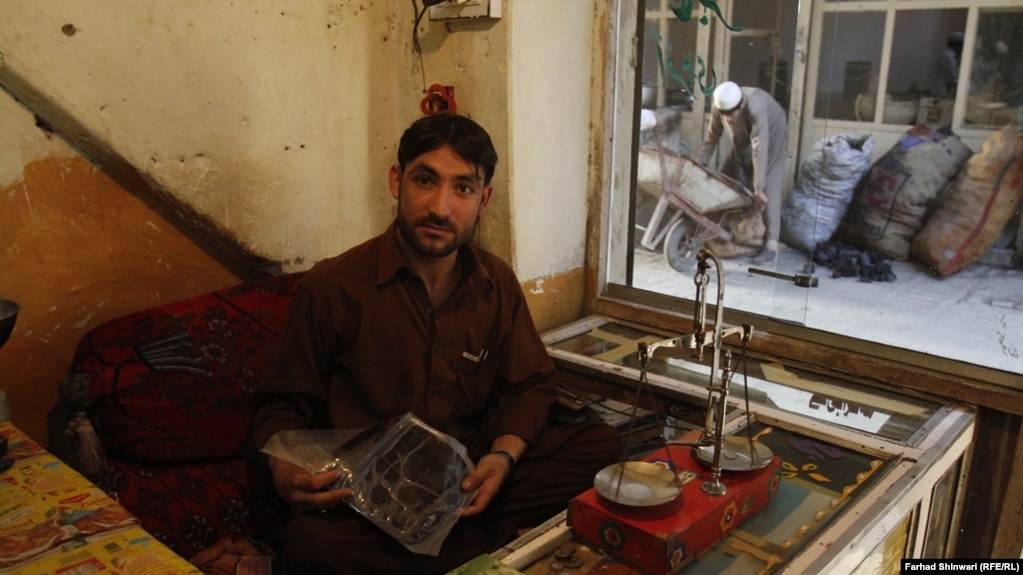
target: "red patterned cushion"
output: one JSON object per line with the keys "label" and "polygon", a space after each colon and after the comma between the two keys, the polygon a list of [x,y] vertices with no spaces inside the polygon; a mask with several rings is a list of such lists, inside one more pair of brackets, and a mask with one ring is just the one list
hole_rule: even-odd
{"label": "red patterned cushion", "polygon": [[139,520],[143,528],[180,555],[189,558],[226,536],[260,538],[276,525],[282,524],[287,515],[287,506],[267,479],[252,476],[244,460],[239,459],[196,465],[167,466],[126,463],[110,459],[106,463],[99,477],[92,477],[98,486],[115,498]]}
{"label": "red patterned cushion", "polygon": [[89,416],[100,440],[110,455],[140,462],[190,462],[243,455],[252,425],[251,392],[281,344],[291,300],[302,274],[289,274],[238,285],[186,300],[152,308],[118,318],[94,328],[80,341],[71,372],[88,374],[91,405]]}

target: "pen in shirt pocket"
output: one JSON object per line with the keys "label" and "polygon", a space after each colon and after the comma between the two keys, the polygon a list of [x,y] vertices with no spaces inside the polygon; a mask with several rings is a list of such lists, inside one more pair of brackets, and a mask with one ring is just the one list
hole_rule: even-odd
{"label": "pen in shirt pocket", "polygon": [[462,356],[471,361],[478,364],[482,364],[485,360],[489,352],[486,348],[482,348],[478,355],[474,355],[467,351],[463,351]]}

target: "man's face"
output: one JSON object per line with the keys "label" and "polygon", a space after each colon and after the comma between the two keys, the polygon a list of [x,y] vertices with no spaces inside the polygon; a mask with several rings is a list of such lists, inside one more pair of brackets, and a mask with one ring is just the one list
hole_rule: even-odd
{"label": "man's face", "polygon": [[389,175],[390,192],[398,201],[397,224],[401,234],[417,253],[429,257],[443,257],[449,255],[472,238],[478,217],[484,212],[492,191],[491,185],[484,185],[483,170],[463,159],[446,146],[418,156],[402,170],[398,165],[392,166]]}

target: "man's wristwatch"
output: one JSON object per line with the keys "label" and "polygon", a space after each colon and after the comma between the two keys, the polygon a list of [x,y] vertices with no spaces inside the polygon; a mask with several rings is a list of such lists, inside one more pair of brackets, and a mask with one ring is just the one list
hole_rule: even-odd
{"label": "man's wristwatch", "polygon": [[497,455],[502,457],[507,461],[509,470],[515,467],[516,462],[514,457],[508,452],[504,450],[495,450],[488,453],[492,455]]}

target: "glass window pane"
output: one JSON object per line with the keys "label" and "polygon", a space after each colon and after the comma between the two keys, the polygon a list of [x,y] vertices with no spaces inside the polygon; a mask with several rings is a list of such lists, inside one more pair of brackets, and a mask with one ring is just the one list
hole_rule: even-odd
{"label": "glass window pane", "polygon": [[911,528],[916,520],[917,510],[912,511],[895,528],[887,534],[882,542],[878,544],[864,560],[857,566],[851,575],[899,575],[901,571],[900,566],[900,560],[907,556],[907,550]]}
{"label": "glass window pane", "polygon": [[953,509],[957,508],[956,491],[960,487],[958,480],[961,470],[961,459],[948,469],[932,489],[928,524],[925,536],[922,557],[935,558],[949,556],[949,550],[950,535],[955,527],[952,523]]}
{"label": "glass window pane", "polygon": [[878,78],[882,53],[885,12],[840,13],[828,12],[824,16],[820,62],[815,109],[815,117],[823,119],[873,121]]}
{"label": "glass window pane", "polygon": [[777,1],[734,2],[732,20],[737,23],[744,23],[744,30],[728,34],[730,46],[729,58],[730,64],[728,79],[744,86],[760,87],[772,95],[787,109],[791,87],[790,82],[791,76],[789,56],[793,51],[794,37],[783,23],[795,21],[798,3],[790,0]]}
{"label": "glass window pane", "polygon": [[696,55],[697,28],[701,24],[695,19],[685,22],[680,21],[669,11],[659,11],[654,13],[648,13],[645,23],[642,76],[643,93],[642,104],[646,109],[667,106],[683,106],[690,110],[693,99],[690,92],[698,87],[700,72],[708,73],[708,55]]}
{"label": "glass window pane", "polygon": [[1023,121],[1023,29],[1023,8],[1006,9],[987,9],[981,11],[974,49],[965,123],[973,127],[999,128],[1009,123]]}
{"label": "glass window pane", "polygon": [[[1018,374],[1023,368],[1019,323],[1023,306],[1018,287],[1023,240],[1018,213],[978,262],[947,277],[937,277],[929,266],[913,255],[881,260],[894,279],[856,281],[855,273],[816,261],[811,250],[785,245],[766,273],[751,261],[759,246],[725,241],[737,234],[735,221],[724,218],[721,210],[699,210],[671,203],[675,195],[709,197],[708,189],[678,191],[680,156],[698,148],[708,122],[702,111],[711,99],[700,93],[695,108],[671,106],[666,98],[641,112],[657,126],[669,127],[678,146],[661,155],[649,128],[639,134],[640,148],[627,147],[635,170],[634,186],[613,197],[617,209],[631,210],[631,224],[612,228],[611,290],[632,300],[687,309],[694,297],[692,260],[687,270],[681,254],[695,256],[699,247],[710,247],[722,260],[729,312],[747,313],[809,329],[845,337],[841,344],[855,347],[860,339],[875,353],[877,345],[912,351],[909,362],[923,354],[933,356],[954,372],[960,368],[947,360]],[[990,0],[985,8],[971,8],[971,1],[858,3],[825,4],[820,35],[813,32],[805,64],[792,48],[798,22],[810,20],[805,11],[789,10],[789,0],[766,2],[770,7],[741,2],[732,3],[731,23],[743,27],[740,32],[698,21],[678,22],[666,0],[648,0],[645,25],[655,27],[677,71],[684,59],[713,45],[715,29],[728,52],[715,77],[763,87],[787,77],[789,84],[809,91],[796,93],[784,88],[790,106],[810,95],[808,115],[790,119],[789,139],[798,149],[791,158],[794,190],[811,149],[827,134],[874,135],[873,164],[915,123],[950,127],[977,153],[990,131],[1014,120],[1023,125],[1023,5],[1005,0]],[[953,32],[963,33],[964,45],[956,81],[939,84],[940,56]],[[656,59],[656,42],[646,38],[641,80],[663,82]],[[833,230],[837,221],[817,204],[809,208],[816,213],[815,229]],[[776,33],[781,38],[779,63],[791,62],[792,71],[773,66]],[[810,274],[821,280],[818,289],[804,289],[797,280]],[[898,117],[901,101],[919,106]],[[707,53],[703,61],[708,65],[715,60]],[[886,25],[893,37],[885,38]]]}
{"label": "glass window pane", "polygon": [[[942,407],[940,403],[881,390],[872,390],[868,395],[839,379],[770,361],[748,360],[737,364],[736,369],[749,389],[751,402],[757,403],[905,443],[923,430]],[[548,343],[554,348],[638,371],[642,368],[638,356],[639,342],[651,343],[672,336],[646,327],[632,327],[610,320],[587,331]],[[679,359],[661,356],[651,358],[647,368],[648,372],[695,385],[705,384],[712,363],[709,353],[702,361],[690,357]]]}
{"label": "glass window pane", "polygon": [[[951,125],[952,110],[961,59],[963,34],[966,26],[967,9],[947,9],[943,10],[904,10],[896,13],[886,95],[881,120],[886,124],[910,125],[922,121],[929,124]],[[920,116],[921,104],[924,108],[925,116]]]}
{"label": "glass window pane", "polygon": [[786,109],[788,106],[789,84],[789,69],[788,62],[782,59],[779,46],[776,39],[768,36],[732,36],[731,41],[731,57],[732,63],[728,79],[742,86],[757,86],[772,94]]}

